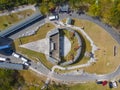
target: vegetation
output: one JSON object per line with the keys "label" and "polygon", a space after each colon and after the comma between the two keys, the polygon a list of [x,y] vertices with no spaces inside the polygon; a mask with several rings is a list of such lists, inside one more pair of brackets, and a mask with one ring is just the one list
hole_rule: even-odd
{"label": "vegetation", "polygon": [[[108,85],[104,86],[96,84],[95,82],[90,82],[92,83],[88,82],[90,83],[78,84],[70,86],[70,89],[68,90],[110,90]],[[118,89],[117,88],[117,90],[118,90]]]}
{"label": "vegetation", "polygon": [[36,34],[29,36],[20,38],[20,39],[22,43],[23,44],[27,43],[38,40],[43,39],[45,38],[47,33],[54,28],[54,25],[50,23],[46,23],[46,24],[40,27],[36,33]]}
{"label": "vegetation", "polygon": [[9,10],[13,9],[15,7],[22,5],[29,4],[33,4],[37,2],[41,2],[41,0],[0,0],[0,10],[8,9]]}
{"label": "vegetation", "polygon": [[80,45],[78,45],[78,41],[74,34],[75,33],[67,30],[62,30],[61,33],[62,37],[64,35],[65,36],[69,39],[71,43],[71,47],[72,47],[70,51],[67,55],[68,56],[62,57],[62,60],[66,61],[73,60],[75,56],[77,53],[76,52],[78,48],[76,48]]}
{"label": "vegetation", "polygon": [[14,88],[18,89],[18,88],[23,86],[25,82],[24,83],[24,78],[21,76],[19,72],[14,70],[0,69],[0,90],[12,90],[13,88],[16,89]]}
{"label": "vegetation", "polygon": [[[82,49],[81,54],[78,60],[76,60],[78,61],[73,64],[72,65],[72,66],[77,65],[83,64],[88,62],[87,61],[91,58],[90,57],[86,57],[84,56],[85,52],[91,52],[92,48],[89,41],[87,39],[84,35],[83,36],[79,30],[76,30],[76,31],[79,35],[82,41]],[[83,23],[76,19],[72,19],[75,21],[74,24],[76,26],[83,27],[84,23]],[[66,19],[61,20],[63,21],[64,24],[66,20]],[[70,64],[70,66],[71,66],[71,65]]]}
{"label": "vegetation", "polygon": [[99,0],[97,4],[96,3],[92,3],[90,6],[89,11],[88,9],[89,15],[91,15],[97,17],[102,18],[104,22],[105,22],[116,27],[119,27],[120,23],[120,17],[119,19],[120,15],[120,10],[119,5],[120,7],[120,1],[118,0],[101,0],[103,1]]}
{"label": "vegetation", "polygon": [[33,10],[29,9],[27,10],[25,10],[17,13],[13,13],[9,15],[1,16],[0,17],[0,22],[1,20],[0,27],[0,31],[1,31],[5,29],[18,22],[33,14],[35,12]]}
{"label": "vegetation", "polygon": [[[84,25],[84,30],[91,38],[95,43],[95,45],[100,49],[95,52],[96,59],[97,57],[97,62],[91,66],[90,66],[84,69],[88,72],[101,74],[105,73],[109,73],[115,70],[119,65],[118,61],[119,63],[120,54],[119,56],[120,50],[120,46],[106,31],[102,28],[94,23],[91,22],[86,20],[82,20],[74,19],[75,21],[75,26],[83,27]],[[113,54],[114,51],[113,50],[114,46],[117,46],[117,53],[118,53],[115,57]],[[104,36],[104,40],[103,38]],[[101,66],[102,64],[102,68]]]}
{"label": "vegetation", "polygon": [[40,75],[39,75],[36,73],[30,70],[25,70],[23,71],[19,71],[20,75],[23,76],[23,77],[25,81],[25,82],[24,86],[20,89],[25,90],[40,90],[43,85],[44,85],[44,81],[46,80],[46,77],[44,77]]}

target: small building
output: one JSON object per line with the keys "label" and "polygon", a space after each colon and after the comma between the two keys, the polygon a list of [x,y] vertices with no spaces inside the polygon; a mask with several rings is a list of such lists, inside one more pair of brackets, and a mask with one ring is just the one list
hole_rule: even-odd
{"label": "small building", "polygon": [[67,26],[68,25],[72,25],[73,20],[71,18],[67,18],[66,21]]}

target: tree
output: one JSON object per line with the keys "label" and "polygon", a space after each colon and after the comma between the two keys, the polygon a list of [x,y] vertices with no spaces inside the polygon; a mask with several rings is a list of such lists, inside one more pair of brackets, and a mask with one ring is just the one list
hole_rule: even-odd
{"label": "tree", "polygon": [[[104,4],[106,3],[107,5],[104,5],[102,8],[103,11],[102,16],[105,22],[107,22],[107,23],[116,27],[118,27],[120,24],[120,17],[119,19],[120,15],[120,0],[119,2],[116,0],[116,2],[110,2],[112,3],[106,2]],[[106,0],[108,1],[110,0]],[[102,1],[102,3],[103,3],[103,2]],[[107,4],[107,3],[108,3],[109,4]]]}
{"label": "tree", "polygon": [[51,10],[55,8],[55,4],[53,2],[49,2],[48,4],[49,10]]}
{"label": "tree", "polygon": [[117,7],[113,7],[111,11],[111,14],[110,21],[113,26],[118,27],[120,24],[120,12],[118,8]]}
{"label": "tree", "polygon": [[43,15],[47,15],[49,13],[49,9],[48,4],[44,3],[43,2],[40,6],[40,10]]}
{"label": "tree", "polygon": [[92,16],[100,16],[101,11],[100,10],[100,6],[96,5],[97,4],[92,4],[89,8],[89,9],[88,13]]}
{"label": "tree", "polygon": [[80,7],[83,2],[83,0],[69,0],[69,3],[72,8],[76,9]]}
{"label": "tree", "polygon": [[18,88],[20,86],[24,85],[24,80],[22,76],[20,76],[19,72],[14,70],[0,69],[0,90],[12,90],[12,88]]}

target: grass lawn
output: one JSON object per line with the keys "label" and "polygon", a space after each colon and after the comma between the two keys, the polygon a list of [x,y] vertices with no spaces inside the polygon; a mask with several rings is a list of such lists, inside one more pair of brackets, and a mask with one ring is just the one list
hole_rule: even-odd
{"label": "grass lawn", "polygon": [[[21,70],[23,71],[19,71],[21,75],[21,77],[22,75],[25,81],[25,84],[22,88],[22,90],[40,90],[40,89],[44,84],[44,80],[45,82],[46,78],[37,74],[30,70],[25,71],[27,70],[25,70]],[[36,86],[35,87],[35,85],[36,85]]]}
{"label": "grass lawn", "polygon": [[29,9],[27,10],[22,11],[15,13],[13,13],[9,15],[0,16],[0,22],[1,20],[0,25],[0,31],[4,30],[5,29],[18,22],[25,19],[27,17],[33,14],[35,12],[33,10]]}
{"label": "grass lawn", "polygon": [[[23,48],[19,47],[20,43],[20,39],[22,43],[22,44],[34,41],[39,40],[45,38],[46,35],[48,31],[52,30],[54,27],[52,24],[48,23],[48,24],[46,24],[41,27],[40,28],[36,34],[31,36],[21,38],[14,41],[15,48],[16,52],[20,53],[29,58],[35,61],[39,61],[40,59],[41,63],[43,63],[47,68],[52,69],[50,68],[54,65],[48,61],[43,53],[40,53],[33,51]],[[49,25],[49,28],[48,26]]]}
{"label": "grass lawn", "polygon": [[[84,26],[85,30],[84,28],[85,31],[91,38],[98,47],[101,50],[97,50],[95,54],[96,58],[97,56],[98,62],[97,60],[96,64],[93,65],[86,68],[85,67],[85,71],[93,73],[103,74],[105,73],[109,73],[113,71],[118,67],[120,63],[119,64],[120,54],[120,46],[106,31],[102,28],[94,23],[91,22],[86,20],[81,20],[75,19],[75,21],[74,25],[77,26]],[[114,57],[113,52],[114,54],[113,49],[115,45],[117,48],[117,55],[115,56]]]}
{"label": "grass lawn", "polygon": [[47,33],[51,30],[55,28],[55,26],[53,24],[47,23],[45,25],[41,26],[35,35],[33,35],[25,37],[20,38],[21,42],[22,40],[22,44],[23,44],[34,41],[38,40],[43,39],[45,38]]}
{"label": "grass lawn", "polygon": [[114,88],[110,89],[108,84],[105,86],[99,85],[94,82],[91,82],[87,83],[83,84],[85,83],[81,84],[79,84],[70,86],[70,90],[119,90],[120,89],[120,85],[118,83],[118,88]]}

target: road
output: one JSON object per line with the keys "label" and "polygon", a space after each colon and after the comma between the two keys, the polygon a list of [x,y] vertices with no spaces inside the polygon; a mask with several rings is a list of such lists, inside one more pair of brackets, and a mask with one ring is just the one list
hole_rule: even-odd
{"label": "road", "polygon": [[55,65],[52,69],[53,75],[52,76],[57,79],[57,80],[62,82],[63,81],[69,83],[70,82],[74,83],[77,82],[75,83],[80,82],[85,82],[99,80],[111,80],[116,77],[120,75],[120,67],[117,68],[114,72],[107,74],[100,75],[96,74],[90,74],[85,72],[81,73],[71,74],[58,74],[54,72],[55,69],[66,70],[66,68],[61,67],[56,65],[56,67]]}

